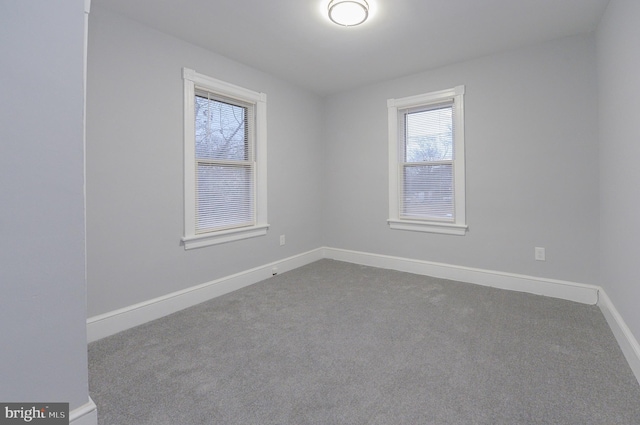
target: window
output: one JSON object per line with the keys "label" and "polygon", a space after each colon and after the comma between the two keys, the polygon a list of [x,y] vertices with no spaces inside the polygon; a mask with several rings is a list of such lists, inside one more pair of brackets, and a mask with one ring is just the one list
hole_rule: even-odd
{"label": "window", "polygon": [[389,140],[389,225],[393,229],[464,235],[467,228],[465,214],[465,183],[463,102],[464,86],[458,86],[452,89],[403,98],[388,100]]}
{"label": "window", "polygon": [[185,234],[183,238],[185,249],[195,248],[258,236],[265,235],[268,228],[266,210],[266,94],[252,91],[214,79],[185,68],[183,72],[184,86],[184,132]]}

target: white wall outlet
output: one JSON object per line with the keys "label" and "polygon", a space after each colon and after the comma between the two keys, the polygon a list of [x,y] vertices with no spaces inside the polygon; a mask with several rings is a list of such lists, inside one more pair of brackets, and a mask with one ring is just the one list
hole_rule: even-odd
{"label": "white wall outlet", "polygon": [[546,261],[545,250],[545,248],[543,247],[535,247],[535,260],[538,261]]}
{"label": "white wall outlet", "polygon": [[280,235],[280,246],[286,245],[285,244],[285,235]]}
{"label": "white wall outlet", "polygon": [[278,273],[278,268],[279,267],[275,266],[273,267],[272,268],[272,276],[276,276]]}

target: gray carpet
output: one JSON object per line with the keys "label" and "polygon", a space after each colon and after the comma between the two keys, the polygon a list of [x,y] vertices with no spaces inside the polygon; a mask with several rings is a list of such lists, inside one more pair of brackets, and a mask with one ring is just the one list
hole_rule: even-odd
{"label": "gray carpet", "polygon": [[640,424],[640,389],[598,307],[554,299],[328,260],[322,260],[89,345],[90,394],[98,406],[99,425],[299,424]]}

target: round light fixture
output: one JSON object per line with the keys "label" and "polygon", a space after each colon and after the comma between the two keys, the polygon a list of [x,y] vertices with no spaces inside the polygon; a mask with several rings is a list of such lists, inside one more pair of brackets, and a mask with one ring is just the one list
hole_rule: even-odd
{"label": "round light fixture", "polygon": [[366,0],[331,0],[328,5],[328,14],[330,19],[335,23],[342,26],[355,26],[363,23],[368,18],[369,6]]}

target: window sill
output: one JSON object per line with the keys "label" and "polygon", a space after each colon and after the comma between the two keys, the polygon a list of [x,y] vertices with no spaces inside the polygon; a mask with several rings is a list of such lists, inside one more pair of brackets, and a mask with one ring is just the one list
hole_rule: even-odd
{"label": "window sill", "polygon": [[423,232],[464,236],[469,226],[452,223],[425,222],[393,219],[388,219],[387,221],[391,229]]}
{"label": "window sill", "polygon": [[190,236],[186,236],[182,238],[185,250],[187,250],[225,243],[245,239],[266,235],[269,225],[265,224],[263,225],[259,225],[215,232]]}

